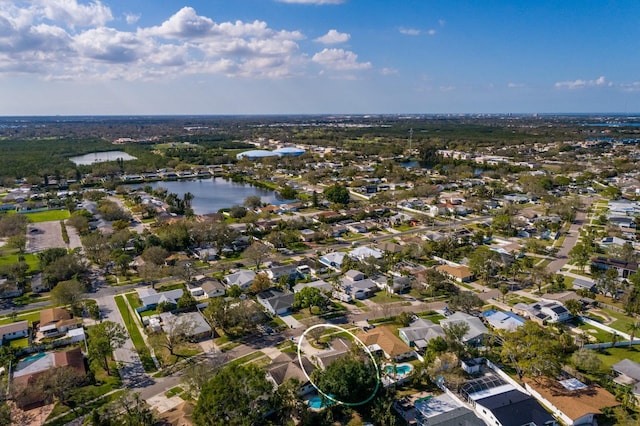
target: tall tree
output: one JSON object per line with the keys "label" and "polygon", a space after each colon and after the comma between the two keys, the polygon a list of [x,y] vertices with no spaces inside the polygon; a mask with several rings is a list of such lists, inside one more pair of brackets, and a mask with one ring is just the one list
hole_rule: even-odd
{"label": "tall tree", "polygon": [[561,365],[562,349],[556,336],[549,330],[532,321],[526,321],[523,326],[512,332],[508,332],[504,334],[503,339],[502,356],[504,361],[512,364],[521,379],[524,375],[537,376],[543,375],[552,377],[558,373]]}
{"label": "tall tree", "polygon": [[299,309],[308,308],[311,315],[313,306],[317,307],[321,310],[325,309],[329,302],[328,298],[318,288],[312,287],[305,287],[300,291],[294,294],[293,309]]}
{"label": "tall tree", "polygon": [[199,426],[219,425],[244,426],[259,424],[263,421],[265,415],[273,410],[273,399],[274,393],[273,386],[266,378],[263,370],[254,364],[232,364],[223,368],[204,386],[196,405],[193,415],[194,422]]}
{"label": "tall tree", "polygon": [[89,328],[89,358],[90,358],[100,363],[107,373],[107,375],[111,375],[108,359],[112,354],[114,350],[121,348],[126,341],[128,336],[124,327],[117,323],[110,321],[105,321]]}
{"label": "tall tree", "polygon": [[270,251],[269,247],[259,242],[255,241],[244,251],[244,257],[255,265],[256,269],[260,269],[260,266],[264,260],[268,258]]}
{"label": "tall tree", "polygon": [[74,306],[81,301],[86,291],[86,286],[82,283],[74,279],[75,280],[64,281],[59,283],[51,290],[50,295],[53,302],[57,305],[70,305]]}

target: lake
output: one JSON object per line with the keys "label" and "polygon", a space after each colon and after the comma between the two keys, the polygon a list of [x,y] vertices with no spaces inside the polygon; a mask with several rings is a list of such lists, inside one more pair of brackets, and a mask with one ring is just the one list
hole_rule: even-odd
{"label": "lake", "polygon": [[136,160],[137,158],[126,153],[122,151],[109,151],[105,152],[96,152],[74,157],[68,159],[73,162],[77,165],[89,165],[101,162],[114,161],[121,159],[124,161]]}
{"label": "lake", "polygon": [[226,180],[222,178],[210,178],[206,179],[173,181],[160,181],[142,184],[124,185],[133,188],[141,188],[148,185],[155,189],[162,187],[182,198],[187,191],[193,194],[192,206],[194,213],[200,215],[217,212],[223,208],[229,208],[235,205],[242,205],[246,197],[255,195],[260,196],[263,203],[274,204],[278,205],[287,202],[287,200],[278,200],[274,191],[255,187],[244,183],[238,183]]}

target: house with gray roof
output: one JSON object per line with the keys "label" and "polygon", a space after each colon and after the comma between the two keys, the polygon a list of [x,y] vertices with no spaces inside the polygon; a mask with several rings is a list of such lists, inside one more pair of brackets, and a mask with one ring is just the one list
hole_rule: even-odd
{"label": "house with gray roof", "polygon": [[462,339],[464,343],[470,346],[477,346],[481,345],[488,331],[488,329],[480,319],[474,316],[461,312],[457,312],[445,319],[440,321],[440,325],[444,328],[456,323],[464,323],[468,325],[469,329]]}
{"label": "house with gray roof", "polygon": [[613,381],[618,384],[624,386],[628,386],[632,388],[632,391],[636,397],[640,396],[640,364],[628,359],[623,359],[623,360],[611,366],[611,368],[615,375],[616,376]]}
{"label": "house with gray roof", "polygon": [[183,289],[176,289],[164,292],[158,292],[154,289],[150,288],[138,288],[136,291],[144,311],[145,310],[155,309],[158,304],[165,302],[175,305],[177,304],[177,300],[183,295]]}
{"label": "house with gray roof", "polygon": [[258,303],[265,307],[265,309],[273,315],[282,315],[290,313],[294,299],[294,293],[283,293],[282,291],[274,289],[270,289],[262,292],[258,293],[257,298]]}
{"label": "house with gray roof", "polygon": [[0,346],[6,341],[27,337],[29,329],[28,321],[24,320],[0,326]]}
{"label": "house with gray roof", "polygon": [[183,327],[184,323],[184,329],[187,332],[185,337],[191,340],[195,341],[207,338],[212,337],[212,329],[211,327],[199,312],[192,312],[182,313],[178,315],[168,312],[159,314],[162,322],[162,328],[165,333],[171,333],[175,327]]}
{"label": "house with gray roof", "polygon": [[427,346],[428,342],[433,339],[439,337],[445,337],[445,333],[441,326],[432,322],[431,321],[419,318],[411,323],[409,326],[398,329],[399,337],[408,345],[419,350],[424,350]]}
{"label": "house with gray roof", "polygon": [[246,290],[252,284],[254,279],[255,279],[256,273],[251,270],[243,269],[228,275],[224,279],[225,283],[230,287],[234,285],[238,285],[242,290]]}
{"label": "house with gray roof", "polygon": [[340,270],[344,261],[346,254],[343,252],[330,252],[320,257],[320,262],[325,265],[335,270]]}
{"label": "house with gray roof", "polygon": [[294,293],[296,293],[307,287],[317,288],[321,291],[326,293],[330,293],[333,289],[331,284],[323,280],[317,280],[312,282],[304,283],[300,283],[294,286],[293,289]]}
{"label": "house with gray roof", "polygon": [[462,405],[447,394],[443,394],[432,397],[420,398],[414,402],[414,407],[416,411],[416,424],[419,426],[457,426],[461,425],[470,426],[482,426],[486,424],[480,419],[470,410]]}

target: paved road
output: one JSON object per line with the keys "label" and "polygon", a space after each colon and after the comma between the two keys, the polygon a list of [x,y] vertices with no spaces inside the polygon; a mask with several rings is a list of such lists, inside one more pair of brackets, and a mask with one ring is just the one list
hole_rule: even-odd
{"label": "paved road", "polygon": [[596,199],[592,197],[584,197],[583,200],[585,204],[583,208],[576,213],[576,218],[573,223],[572,223],[563,243],[558,252],[555,260],[554,260],[547,266],[547,270],[553,273],[556,273],[570,261],[568,254],[570,251],[576,244],[579,238],[580,231],[586,219],[586,211]]}
{"label": "paved road", "polygon": [[[127,338],[122,348],[114,350],[114,360],[119,363],[121,376],[123,379],[123,386],[128,389],[145,387],[153,384],[153,380],[145,373],[142,363],[135,349],[132,340],[127,333]],[[104,320],[111,321],[120,324],[125,328],[125,321],[118,309],[113,295],[104,295],[96,298],[99,307]],[[134,321],[134,318],[129,317],[126,321]]]}

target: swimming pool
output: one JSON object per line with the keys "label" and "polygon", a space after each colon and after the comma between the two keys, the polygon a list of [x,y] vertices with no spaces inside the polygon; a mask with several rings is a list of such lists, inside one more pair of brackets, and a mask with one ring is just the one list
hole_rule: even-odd
{"label": "swimming pool", "polygon": [[36,353],[28,356],[21,362],[28,363],[29,363],[37,360],[47,355],[46,353],[42,352],[40,353]]}
{"label": "swimming pool", "polygon": [[330,400],[319,395],[317,395],[312,397],[308,400],[308,404],[310,408],[317,409],[322,409],[333,404],[334,403]]}
{"label": "swimming pool", "polygon": [[396,374],[399,376],[406,376],[412,371],[413,367],[411,364],[400,364],[398,365],[389,365],[385,366],[384,371],[389,374],[394,374],[394,369]]}

